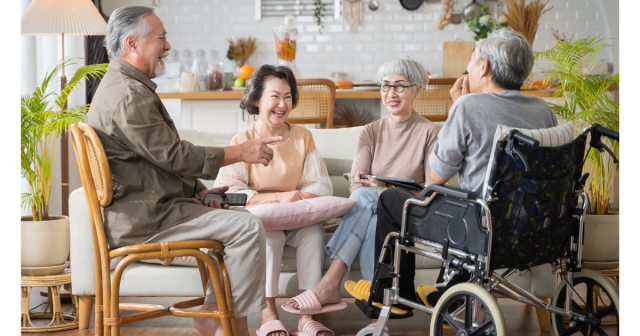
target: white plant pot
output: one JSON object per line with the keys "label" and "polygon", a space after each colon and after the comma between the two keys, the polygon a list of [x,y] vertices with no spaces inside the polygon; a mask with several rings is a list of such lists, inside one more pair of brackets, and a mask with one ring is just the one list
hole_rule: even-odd
{"label": "white plant pot", "polygon": [[70,247],[70,231],[69,218],[65,216],[51,216],[52,219],[47,221],[31,221],[31,216],[26,217],[22,217],[21,226],[21,267],[45,267],[63,265],[68,259]]}
{"label": "white plant pot", "polygon": [[584,224],[584,240],[582,257],[583,261],[583,268],[599,270],[614,269],[619,267],[619,214],[612,214],[610,215],[585,215]]}

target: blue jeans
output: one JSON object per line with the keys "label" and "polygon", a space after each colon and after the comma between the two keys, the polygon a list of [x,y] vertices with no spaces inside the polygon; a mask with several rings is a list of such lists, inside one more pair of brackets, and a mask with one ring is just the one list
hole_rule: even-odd
{"label": "blue jeans", "polygon": [[342,261],[349,269],[355,258],[359,253],[360,266],[362,275],[365,280],[372,280],[374,273],[375,262],[374,258],[375,250],[375,234],[377,223],[377,204],[379,196],[377,192],[364,188],[358,188],[351,194],[350,199],[357,201],[357,204],[344,215],[341,223],[329,242],[324,248],[329,255],[333,263],[335,256]]}

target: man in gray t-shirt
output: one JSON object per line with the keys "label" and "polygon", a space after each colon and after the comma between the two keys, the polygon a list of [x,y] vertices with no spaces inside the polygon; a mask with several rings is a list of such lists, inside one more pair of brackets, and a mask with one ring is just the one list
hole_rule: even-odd
{"label": "man in gray t-shirt", "polygon": [[[480,195],[492,147],[493,138],[497,125],[531,129],[554,127],[558,121],[549,106],[541,98],[524,96],[518,91],[534,66],[534,57],[529,44],[523,35],[507,28],[494,31],[485,41],[477,45],[467,68],[469,74],[458,79],[450,92],[454,102],[450,110],[448,119],[439,133],[437,142],[429,158],[432,180],[437,184],[444,184],[458,173],[461,187],[474,192]],[[406,189],[394,188],[382,193],[379,197],[377,211],[378,221],[376,231],[375,257],[378,261],[386,236],[389,232],[400,231],[404,202],[410,198],[418,198]],[[414,279],[415,273],[415,254],[409,253],[400,256],[400,296],[415,301]],[[434,307],[442,293],[455,284],[467,281],[470,275],[466,272],[454,277],[444,289],[434,290],[426,299]],[[374,302],[382,302],[383,288],[391,288],[391,279],[381,280],[382,288],[374,298]],[[410,207],[408,211],[414,218],[424,216],[425,212],[416,207]],[[385,254],[385,263],[393,259],[393,252]],[[436,282],[443,282],[443,271]],[[402,309],[411,309],[402,305],[396,305]]]}
{"label": "man in gray t-shirt", "polygon": [[439,137],[429,158],[430,166],[432,170],[432,178],[437,184],[442,184],[459,173],[459,182],[462,188],[474,192],[480,197],[493,143],[493,137],[498,125],[529,129],[548,128],[557,126],[556,117],[546,102],[537,97],[524,96],[517,90],[503,90],[495,92],[485,92],[466,94],[456,99],[450,110],[448,119],[439,133]]}

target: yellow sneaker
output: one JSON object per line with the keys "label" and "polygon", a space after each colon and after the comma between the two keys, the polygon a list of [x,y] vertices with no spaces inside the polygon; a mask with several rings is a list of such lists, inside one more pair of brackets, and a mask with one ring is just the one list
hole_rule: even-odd
{"label": "yellow sneaker", "polygon": [[[345,282],[345,288],[350,295],[359,300],[368,301],[371,287],[372,281],[360,280],[356,283],[350,280]],[[404,315],[409,312],[392,306],[391,313],[397,315]],[[383,308],[383,304],[376,302],[372,302],[372,305],[376,307],[381,309]]]}
{"label": "yellow sneaker", "polygon": [[[422,284],[424,285],[419,285],[417,288],[417,293],[420,298],[423,302],[428,308],[433,308],[433,307],[427,300],[428,295],[435,292],[438,292],[438,289],[432,286],[426,285]],[[452,329],[452,326],[445,322],[443,326],[444,329]]]}

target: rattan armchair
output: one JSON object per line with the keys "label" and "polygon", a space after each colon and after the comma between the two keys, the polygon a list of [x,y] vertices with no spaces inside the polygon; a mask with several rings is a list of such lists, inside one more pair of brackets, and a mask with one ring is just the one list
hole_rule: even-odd
{"label": "rattan armchair", "polygon": [[[237,335],[229,278],[225,266],[222,255],[224,247],[220,242],[209,240],[181,241],[141,244],[123,247],[112,250],[108,250],[101,208],[110,204],[112,200],[112,183],[110,170],[104,149],[93,128],[86,124],[80,123],[70,127],[71,136],[80,171],[88,208],[93,239],[96,278],[95,289],[95,335],[119,336],[121,325],[169,315],[194,318],[213,318],[222,320],[223,331],[226,336]],[[161,259],[164,265],[170,264],[175,257],[191,256],[196,258],[202,282],[203,297],[181,302],[168,306],[151,304],[119,303],[120,285],[124,269],[133,262],[151,259]],[[211,279],[218,304],[218,311],[207,311],[186,309],[204,304],[208,279]],[[91,311],[93,298],[81,298],[80,324],[87,328]],[[110,260],[121,256],[125,257],[117,264],[111,280],[110,273]],[[140,312],[120,317],[120,310]],[[199,250],[206,247],[214,258]]]}
{"label": "rattan armchair", "polygon": [[298,79],[297,84],[299,92],[299,101],[297,107],[290,112],[287,122],[294,124],[305,124],[326,123],[326,128],[329,129],[333,127],[333,117],[335,102],[336,87],[334,82],[328,79]]}
{"label": "rattan armchair", "polygon": [[450,95],[450,91],[456,80],[455,78],[444,78],[440,79],[430,79],[428,85],[423,90],[415,101],[414,104],[414,110],[422,116],[432,121],[446,121],[448,117],[448,113],[453,103],[453,101]]}

